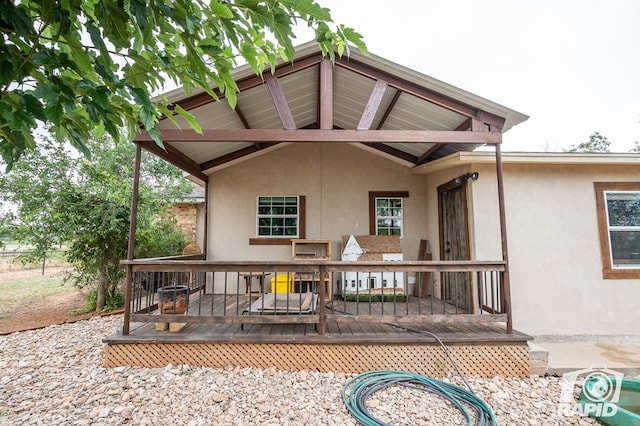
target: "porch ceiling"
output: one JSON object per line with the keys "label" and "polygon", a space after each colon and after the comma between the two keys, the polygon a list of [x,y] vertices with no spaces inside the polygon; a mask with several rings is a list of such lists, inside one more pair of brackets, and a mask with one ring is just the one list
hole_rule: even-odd
{"label": "porch ceiling", "polygon": [[501,133],[528,119],[525,115],[374,55],[365,56],[356,51],[351,52],[350,58],[337,59],[334,65],[324,59],[314,42],[299,47],[294,62],[280,64],[273,75],[265,73],[262,78],[255,76],[247,66],[238,68],[234,74],[240,90],[236,109],[232,110],[225,100],[217,102],[202,91],[187,97],[181,89],[165,94],[171,101],[190,111],[205,130],[202,135],[195,133],[184,119],[177,117],[178,127],[165,118],[158,125],[166,150],[158,148],[145,132],[135,138],[142,146],[197,177],[201,178],[214,170],[259,154],[265,149],[283,146],[282,142],[301,142],[318,141],[352,143],[410,166],[422,164],[459,151],[470,151],[486,143],[501,143]]}

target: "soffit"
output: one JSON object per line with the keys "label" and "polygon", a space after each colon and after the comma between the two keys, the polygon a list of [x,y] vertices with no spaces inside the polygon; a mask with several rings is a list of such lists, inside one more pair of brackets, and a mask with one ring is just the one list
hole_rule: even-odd
{"label": "soffit", "polygon": [[[432,93],[478,112],[479,118],[484,114],[503,119],[502,132],[527,119],[525,115],[374,55],[365,56],[353,50],[349,59],[340,59],[332,66],[333,92],[332,112],[334,129],[357,129],[377,82],[386,80],[389,84],[380,99],[369,129],[374,130],[418,130],[449,131],[458,129],[470,117],[421,97],[420,93]],[[195,116],[203,129],[282,129],[283,125],[276,103],[266,82],[267,74],[259,81],[246,66],[235,71],[234,75],[242,90],[238,94],[237,109],[233,111],[225,99],[214,101],[199,91],[188,97],[179,89],[166,94],[169,99],[181,105]],[[298,129],[313,129],[319,127],[320,83],[320,53],[314,43],[298,47],[296,58],[292,64],[281,64],[276,71],[277,83],[285,100],[284,104]],[[206,173],[234,162],[260,154],[261,150],[274,147],[274,143],[257,143],[232,141],[202,142],[181,141],[164,143],[170,148],[169,162],[173,155],[191,162]],[[393,142],[366,145],[381,155],[394,157],[408,166],[436,160],[456,152],[473,150],[482,144],[474,143],[457,144],[412,143]],[[190,129],[188,121],[176,117],[177,125],[166,119],[157,124],[159,129]]]}

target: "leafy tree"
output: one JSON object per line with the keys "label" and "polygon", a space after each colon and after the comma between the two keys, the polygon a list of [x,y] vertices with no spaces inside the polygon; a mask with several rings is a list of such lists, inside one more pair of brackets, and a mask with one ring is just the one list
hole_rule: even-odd
{"label": "leafy tree", "polygon": [[[48,141],[23,156],[13,170],[0,177],[0,202],[15,205],[15,213],[11,216],[15,238],[33,245],[41,244],[42,251],[63,240],[68,243],[67,258],[74,266],[74,271],[70,277],[78,286],[95,288],[96,310],[101,311],[105,305],[113,306],[119,297],[118,286],[123,280],[125,270],[119,263],[127,253],[135,146],[129,143],[115,144],[108,139],[88,142],[87,146],[95,153],[91,160],[74,158],[62,146]],[[175,223],[162,216],[167,202],[173,199],[184,199],[191,187],[179,170],[155,156],[145,155],[142,159],[138,218],[139,250],[147,256],[162,256],[179,254],[182,247],[188,243],[183,234],[175,229]]]}
{"label": "leafy tree", "polygon": [[19,161],[20,172],[13,172],[0,177],[0,204],[6,208],[0,214],[6,235],[19,242],[29,244],[31,248],[30,252],[21,256],[21,260],[25,262],[45,261],[47,252],[67,238],[66,227],[58,212],[46,207],[54,205],[59,194],[67,191],[74,180],[73,160],[61,144],[49,141],[41,146],[39,151],[29,151]]}
{"label": "leafy tree", "polygon": [[630,151],[631,152],[640,153],[640,141],[635,141],[634,146]]}
{"label": "leafy tree", "polygon": [[35,147],[34,130],[40,122],[45,123],[58,141],[67,140],[83,153],[88,154],[87,141],[94,136],[99,138],[106,132],[115,139],[133,138],[141,122],[160,146],[159,133],[154,127],[161,113],[171,117],[175,114],[185,117],[195,130],[200,128],[191,115],[177,106],[171,107],[166,99],[154,100],[150,95],[162,90],[166,80],[185,87],[187,94],[199,86],[216,99],[215,87],[223,93],[231,106],[235,108],[237,87],[230,74],[239,60],[248,63],[257,75],[277,62],[277,54],[290,61],[293,56],[293,30],[299,20],[313,28],[322,51],[333,58],[336,44],[340,55],[348,51],[348,41],[366,51],[360,35],[348,27],[333,25],[329,10],[310,0],[198,0],[182,1],[160,0],[98,0],[86,1],[0,0],[0,153],[9,170],[24,152]]}
{"label": "leafy tree", "polygon": [[569,149],[563,150],[566,152],[582,152],[586,153],[593,152],[597,152],[604,153],[609,152],[610,141],[606,137],[602,135],[598,132],[594,132],[589,136],[589,141],[581,143],[577,145],[572,145]]}

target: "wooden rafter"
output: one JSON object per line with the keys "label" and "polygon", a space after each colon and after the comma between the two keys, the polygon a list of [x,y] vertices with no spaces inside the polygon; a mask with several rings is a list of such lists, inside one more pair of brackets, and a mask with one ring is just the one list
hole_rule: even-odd
{"label": "wooden rafter", "polygon": [[372,148],[390,155],[401,159],[409,162],[413,164],[417,164],[418,158],[413,155],[393,147],[382,143],[363,143]]}
{"label": "wooden rafter", "polygon": [[283,127],[285,129],[291,130],[297,127],[284,93],[281,86],[280,86],[278,78],[272,76],[266,77],[266,82],[277,112]]}
{"label": "wooden rafter", "polygon": [[420,164],[429,158],[429,157],[437,152],[445,146],[445,144],[443,143],[436,143],[419,157],[417,159],[416,164]]}
{"label": "wooden rafter", "polygon": [[412,83],[389,73],[380,70],[353,59],[348,59],[336,58],[336,65],[370,78],[375,80],[382,79],[388,82],[390,86],[421,99],[462,115],[466,117],[474,117],[479,118],[491,126],[493,131],[501,130],[505,122],[504,118],[500,117],[436,92],[427,88]]}
{"label": "wooden rafter", "polygon": [[200,166],[201,170],[207,170],[221,165],[241,158],[247,155],[252,154],[266,148],[270,147],[279,143],[280,142],[269,142],[265,143],[255,144],[254,145],[243,148],[226,155],[219,157],[203,163]]}
{"label": "wooden rafter", "polygon": [[378,122],[377,130],[383,129],[382,128],[394,108],[400,97],[402,93],[400,90],[396,90],[396,93],[395,93],[393,98],[382,117],[379,123]]}
{"label": "wooden rafter", "polygon": [[[287,63],[277,66],[273,74],[269,73],[264,74],[280,78],[299,71],[318,65],[322,59],[322,54],[317,54],[298,59],[293,63]],[[179,105],[186,110],[190,110],[210,103],[216,101],[208,93],[204,92],[191,96],[174,103]],[[250,76],[238,79],[236,83],[240,92],[265,84],[265,77],[251,74]],[[225,96],[217,89],[213,89],[218,99],[224,99]]]}
{"label": "wooden rafter", "polygon": [[366,130],[370,129],[376,114],[379,108],[388,84],[385,80],[377,80],[366,105],[357,127],[358,130]]}

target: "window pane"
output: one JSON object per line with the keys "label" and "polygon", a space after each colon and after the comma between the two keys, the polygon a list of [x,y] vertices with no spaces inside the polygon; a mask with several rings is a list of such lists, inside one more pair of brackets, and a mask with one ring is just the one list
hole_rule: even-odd
{"label": "window pane", "polygon": [[288,227],[297,227],[297,218],[286,218],[284,222],[285,226]]}
{"label": "window pane", "polygon": [[271,228],[269,227],[259,227],[258,230],[258,235],[261,236],[269,236],[271,233]]}
{"label": "window pane", "polygon": [[610,233],[612,257],[613,266],[640,266],[640,231],[616,231],[612,230]]}
{"label": "window pane", "polygon": [[614,193],[608,193],[606,194],[609,225],[613,227],[619,226],[632,227],[640,226],[640,193],[636,192],[618,192]]}

